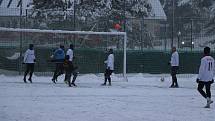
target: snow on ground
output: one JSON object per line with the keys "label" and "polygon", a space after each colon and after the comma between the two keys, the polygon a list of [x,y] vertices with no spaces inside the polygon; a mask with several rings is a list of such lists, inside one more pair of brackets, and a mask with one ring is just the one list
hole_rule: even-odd
{"label": "snow on ground", "polygon": [[[99,85],[104,82],[102,75],[86,74],[88,75],[82,75],[77,78],[77,83],[78,87],[74,88],[70,88],[63,83],[63,75],[55,85],[50,81],[51,77],[33,77],[33,84],[24,84],[22,80],[22,76],[15,76],[11,77],[0,75],[0,121],[214,121],[215,117],[215,105],[211,104],[211,109],[207,109],[203,108],[206,102],[205,101],[196,90],[195,76],[179,76],[179,83],[181,88],[176,89],[168,88],[170,84],[170,76],[165,75],[132,74],[128,75],[128,82],[122,81],[124,80],[116,75],[113,76],[113,86],[108,86],[104,87]],[[161,82],[159,78],[163,76],[165,77],[165,81]],[[214,94],[215,87],[212,87],[212,94]]]}

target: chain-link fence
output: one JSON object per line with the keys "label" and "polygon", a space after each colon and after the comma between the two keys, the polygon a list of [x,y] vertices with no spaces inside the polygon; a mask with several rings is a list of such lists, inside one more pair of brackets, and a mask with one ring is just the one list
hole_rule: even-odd
{"label": "chain-link fence", "polygon": [[[125,20],[115,20],[108,18],[101,18],[94,20],[87,20],[87,18],[77,18],[73,15],[73,11],[62,11],[44,10],[46,11],[30,10],[27,9],[22,11],[23,15],[21,16],[17,15],[9,16],[1,16],[0,23],[0,27],[9,27],[16,28],[16,27],[36,29],[52,29],[65,30],[88,31],[115,31],[115,24],[121,22],[120,26],[119,31],[126,31],[128,34],[128,49],[135,50],[159,50],[164,51],[169,50],[172,46],[176,46],[179,50],[192,51],[197,51],[202,50],[202,47],[206,46],[210,46],[214,50],[213,43],[214,35],[208,30],[207,25],[211,22],[206,18],[175,18],[175,22],[174,25],[165,20],[158,19],[136,18],[125,18]],[[15,14],[14,11],[19,11],[19,9],[8,9],[11,11],[7,11],[8,15]]]}
{"label": "chain-link fence", "polygon": [[[114,31],[126,31],[128,36],[127,45],[128,60],[127,61],[127,73],[137,73],[141,72],[146,73],[165,73],[169,72],[167,64],[170,57],[170,50],[172,46],[176,46],[180,53],[181,65],[181,73],[196,73],[203,47],[208,46],[214,51],[215,38],[208,28],[209,20],[204,18],[175,18],[174,24],[170,23],[166,20],[162,19],[142,18],[126,18],[114,19],[105,17],[93,20],[86,18],[79,18],[75,15],[73,11],[43,10],[45,11],[32,10],[26,9],[21,11],[18,9],[10,9],[4,16],[0,16],[0,26],[10,28],[19,28],[59,30],[93,31],[103,31],[107,32]],[[79,56],[90,55],[90,53],[86,55],[85,51],[89,52],[92,43],[86,43],[86,37],[83,38],[72,35],[66,36],[68,35],[36,34],[16,33],[9,36],[5,32],[0,32],[0,38],[1,58],[0,65],[1,69],[19,71],[21,71],[23,67],[21,58],[23,53],[27,48],[29,43],[34,43],[36,46],[42,43],[45,45],[52,43],[51,48],[45,46],[41,48],[35,47],[37,54],[42,53],[44,57],[38,57],[41,58],[45,58],[49,57],[52,50],[62,43],[68,46],[71,42],[80,50],[75,53],[82,53],[83,55],[78,54]],[[96,41],[102,38],[106,43],[106,48],[108,42],[121,40],[116,37],[104,36],[106,37],[95,36],[89,37],[88,35],[89,40],[95,42],[94,45],[97,45]],[[39,68],[42,66],[50,65],[43,60],[39,59],[37,71],[45,72],[46,71],[50,71],[52,67],[44,68]],[[98,71],[92,71],[83,69],[82,73],[98,73],[104,71],[101,62]],[[96,53],[104,59],[104,51],[100,50],[99,52],[91,52]],[[115,51],[121,59],[122,53],[116,47]],[[79,63],[80,66],[88,68],[93,68],[86,65],[82,65]],[[118,68],[123,68],[119,61]],[[77,15],[80,11],[76,10]],[[22,16],[18,14],[22,12]],[[83,63],[87,63],[86,59]],[[46,48],[46,51],[41,50]],[[94,58],[89,56],[89,59]],[[115,43],[117,47],[117,42],[115,42]],[[42,52],[47,52],[46,54]],[[119,26],[115,25],[119,24]]]}

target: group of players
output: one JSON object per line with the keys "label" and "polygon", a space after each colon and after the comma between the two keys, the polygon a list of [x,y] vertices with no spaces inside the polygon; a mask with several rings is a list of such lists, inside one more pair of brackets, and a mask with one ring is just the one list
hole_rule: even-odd
{"label": "group of players", "polygon": [[[205,107],[206,108],[210,108],[210,104],[214,102],[211,99],[211,84],[214,83],[214,79],[213,79],[215,72],[215,68],[214,59],[210,54],[210,49],[209,47],[205,47],[204,50],[204,55],[202,59],[201,58],[201,63],[199,69],[199,73],[197,78],[196,81],[198,83],[198,87],[197,89],[202,96],[206,99],[207,103]],[[171,88],[179,88],[176,75],[178,71],[179,67],[179,55],[177,51],[176,52],[176,47],[174,47],[172,48],[172,52],[171,61],[168,63],[171,64],[171,68],[172,84],[170,87]],[[206,91],[203,91],[203,89],[205,86]]]}
{"label": "group of players", "polygon": [[[73,44],[70,44],[69,48],[66,52],[66,55],[64,51],[65,49],[63,45],[60,45],[60,47],[54,51],[53,55],[51,57],[51,61],[55,63],[55,69],[54,74],[52,80],[52,82],[56,84],[58,76],[59,76],[65,73],[65,77],[64,82],[68,84],[70,86],[68,87],[75,86],[76,86],[75,81],[78,75],[78,70],[77,72],[78,67],[74,65],[73,61],[74,59],[74,48]],[[32,77],[34,70],[34,65],[36,61],[36,59],[34,49],[34,45],[32,44],[30,44],[28,49],[26,51],[24,57],[23,63],[26,64],[26,68],[23,79],[25,84],[26,82],[27,84],[26,77],[29,74],[28,82],[32,83]],[[111,77],[110,77],[114,69],[114,58],[113,49],[109,49],[108,54],[107,60],[103,62],[106,64],[106,68],[104,76],[105,78],[104,83],[101,85],[105,86],[108,80],[109,84],[110,87],[111,85]],[[73,78],[71,82],[71,77],[73,74]]]}
{"label": "group of players", "polygon": [[[64,81],[69,84],[70,88],[72,86],[70,85],[76,86],[75,81],[77,77],[78,73],[77,70],[77,66],[74,66],[73,62],[74,58],[73,53],[74,47],[71,43],[70,46],[65,55],[64,48],[63,44],[62,46],[61,44],[60,47],[56,50],[54,52],[52,56],[51,55],[52,60],[56,65],[56,66],[52,80],[54,84],[55,82],[56,84],[57,80],[58,76],[59,76],[64,73],[65,70],[65,77]],[[71,81],[71,75],[73,75],[72,83]]]}
{"label": "group of players", "polygon": [[[78,67],[73,65],[75,64],[73,63],[74,57],[74,48],[73,44],[70,44],[70,46],[65,55],[64,46],[62,45],[56,50],[54,52],[52,56],[51,57],[53,62],[55,62],[56,66],[52,80],[53,83],[56,83],[58,76],[59,76],[65,72],[65,77],[64,81],[71,87],[72,85],[76,87],[75,81],[78,75],[77,71]],[[199,84],[197,89],[202,96],[206,99],[207,103],[205,107],[206,108],[210,108],[210,104],[214,102],[211,99],[211,84],[214,83],[213,77],[214,77],[215,72],[215,68],[214,59],[210,54],[210,48],[205,46],[204,51],[204,56],[201,60],[201,64],[200,64],[198,77],[195,81]],[[27,83],[26,78],[27,74],[29,73],[30,75],[28,79],[29,82],[32,83],[32,75],[34,71],[34,64],[36,61],[34,50],[34,45],[30,44],[29,49],[25,52],[24,61],[25,65],[26,63],[26,70],[24,74],[24,82]],[[171,88],[177,88],[179,87],[176,74],[178,73],[179,67],[179,55],[175,47],[172,48],[172,53],[170,62],[167,64],[171,65],[171,69],[172,83],[170,87]],[[113,49],[109,49],[108,54],[107,60],[105,61],[106,65],[106,68],[104,76],[105,79],[103,84],[101,85],[105,86],[108,80],[110,87],[111,85],[111,78],[110,76],[114,70],[114,58]],[[202,90],[205,86],[206,92]],[[73,74],[73,78],[71,82],[71,77]]]}

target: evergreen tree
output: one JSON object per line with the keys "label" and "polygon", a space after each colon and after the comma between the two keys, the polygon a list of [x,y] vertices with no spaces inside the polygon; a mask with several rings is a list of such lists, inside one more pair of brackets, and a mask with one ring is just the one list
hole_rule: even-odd
{"label": "evergreen tree", "polygon": [[[177,34],[177,31],[181,31],[185,33],[190,32],[191,20],[192,19],[194,19],[193,31],[195,32],[199,32],[201,31],[200,27],[204,24],[206,25],[205,27],[207,30],[207,32],[213,32],[213,31],[215,27],[211,27],[214,26],[215,26],[214,17],[215,14],[211,11],[214,1],[215,0],[174,0],[175,2],[174,15],[175,13],[175,34]],[[166,13],[168,20],[169,25],[170,23],[170,27],[172,27],[173,1],[171,0],[160,0],[163,6]],[[201,20],[206,18],[210,18],[210,21],[207,25],[207,20]],[[186,28],[187,26],[189,28]],[[184,26],[185,28],[183,28]],[[171,28],[170,29],[171,31]]]}
{"label": "evergreen tree", "polygon": [[61,0],[33,0],[34,8],[35,9],[41,9],[39,10],[48,9],[62,9],[60,10],[65,9],[65,5],[67,5]]}
{"label": "evergreen tree", "polygon": [[136,17],[140,18],[150,16],[151,12],[151,6],[148,0],[35,0],[33,1],[34,7],[33,14],[35,18],[38,18],[42,20],[39,21],[46,21],[42,19],[45,19],[50,18],[51,15],[52,17],[48,20],[50,25],[53,21],[66,19],[73,18],[73,14],[74,10],[73,10],[75,7],[76,14],[75,18],[79,21],[77,22],[82,22],[86,21],[91,23],[101,18],[106,20],[108,19],[113,21],[107,25],[111,28],[115,24],[117,23],[121,25],[124,24],[124,18],[127,17],[129,18]]}
{"label": "evergreen tree", "polygon": [[149,15],[151,11],[151,5],[147,1],[149,0],[34,0],[34,9],[41,10],[51,9],[56,10],[65,10],[69,8],[73,11],[74,3],[76,8],[79,13],[78,14],[79,18],[83,17],[87,17],[93,20],[95,20],[99,17],[105,17],[111,16],[115,14],[117,14],[121,16],[125,14],[125,10],[127,15],[130,17],[138,17],[149,16]]}

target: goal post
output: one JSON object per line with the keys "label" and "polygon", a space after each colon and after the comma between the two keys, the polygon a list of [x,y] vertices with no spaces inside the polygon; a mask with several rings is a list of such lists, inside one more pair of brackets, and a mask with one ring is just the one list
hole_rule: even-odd
{"label": "goal post", "polygon": [[[124,38],[120,41],[123,41],[123,46],[122,44],[123,50],[123,71],[122,69],[123,76],[126,81],[128,81],[126,75],[126,69],[127,69],[126,65],[127,61],[126,62],[127,57],[126,56],[127,40],[127,36],[126,32],[101,32],[85,31],[76,31],[60,30],[47,30],[35,29],[31,29],[15,28],[8,28],[0,27],[0,33],[3,32],[9,32],[13,33],[11,32],[20,33],[39,33],[44,34],[42,33],[47,34],[64,34],[81,35],[97,35],[114,36],[119,36]],[[0,40],[1,38],[1,33],[0,35]]]}

